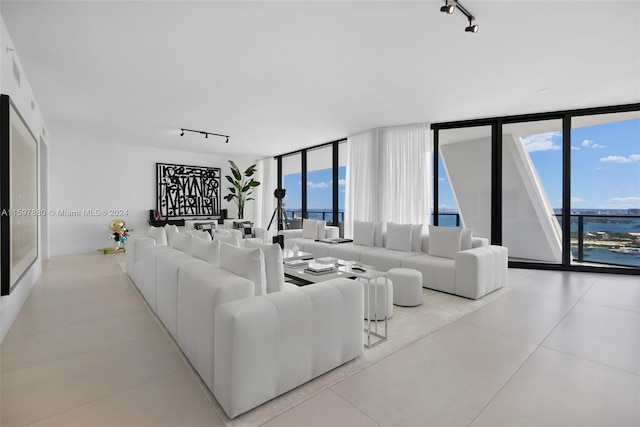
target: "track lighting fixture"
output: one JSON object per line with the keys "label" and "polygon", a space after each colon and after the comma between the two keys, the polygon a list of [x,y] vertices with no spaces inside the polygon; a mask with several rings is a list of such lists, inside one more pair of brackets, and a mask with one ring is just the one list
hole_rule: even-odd
{"label": "track lighting fixture", "polygon": [[440,11],[444,13],[451,14],[453,13],[455,9],[455,5],[451,4],[451,5],[448,4],[448,0],[445,0],[445,6],[440,7]]}
{"label": "track lighting fixture", "polygon": [[218,136],[226,138],[226,143],[230,142],[229,141],[230,136],[226,135],[209,132],[182,128],[180,129],[181,131],[180,136],[184,136],[185,131],[190,132],[197,133],[205,135],[205,137],[207,140],[209,135]]}
{"label": "track lighting fixture", "polygon": [[472,23],[476,19],[458,0],[451,0],[452,4],[449,4],[449,0],[445,0],[445,5],[440,8],[441,12],[449,14],[452,14],[454,10],[458,10],[465,15],[469,22],[469,26],[465,27],[465,32],[469,32],[474,33],[478,32],[479,26]]}

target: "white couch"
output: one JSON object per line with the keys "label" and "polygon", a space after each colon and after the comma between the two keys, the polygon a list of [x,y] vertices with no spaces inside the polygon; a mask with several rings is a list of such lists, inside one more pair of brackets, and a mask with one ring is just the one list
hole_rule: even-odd
{"label": "white couch", "polygon": [[232,249],[253,254],[250,261],[241,264],[248,270],[244,277],[219,266],[215,258],[200,259],[202,252],[195,249],[206,247],[213,255],[218,245],[221,251],[231,248],[217,241],[193,244],[195,238],[190,236],[192,244],[187,247],[185,238],[181,236],[182,244],[173,241],[174,247],[158,245],[152,237],[134,236],[128,240],[125,254],[127,274],[171,334],[202,379],[213,392],[228,416],[232,418],[362,354],[363,344],[363,285],[355,280],[338,279],[302,288],[291,286],[282,291],[256,296],[257,289],[266,289],[266,284],[258,285],[247,277],[266,277],[265,273],[253,276],[250,271],[264,266],[264,255],[261,249]]}
{"label": "white couch", "polygon": [[[467,233],[466,240],[467,248],[462,249],[462,229],[429,226],[431,233],[438,235],[436,239],[430,239],[430,233],[423,231],[422,225],[415,226],[398,224],[391,224],[392,232],[403,233],[403,238],[391,238],[383,223],[367,223],[356,221],[354,228],[354,243],[331,244],[319,242],[312,239],[296,238],[288,231],[281,232],[285,237],[285,247],[291,247],[294,243],[303,251],[311,253],[315,257],[331,256],[340,259],[356,261],[373,266],[378,270],[387,271],[393,268],[410,268],[420,271],[423,277],[423,287],[453,294],[472,299],[477,299],[507,284],[508,258],[507,248],[489,244],[487,239],[474,237]],[[436,250],[455,242],[456,238],[458,247],[441,250]],[[445,233],[458,233],[458,237],[450,237]]]}

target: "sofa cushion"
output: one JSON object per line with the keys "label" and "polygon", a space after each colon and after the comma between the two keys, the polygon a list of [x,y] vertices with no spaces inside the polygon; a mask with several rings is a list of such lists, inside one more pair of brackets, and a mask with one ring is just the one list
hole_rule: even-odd
{"label": "sofa cushion", "polygon": [[175,225],[166,224],[164,227],[165,233],[166,231],[167,240],[167,244],[172,247],[174,247],[174,237],[178,235],[179,233],[178,227]]}
{"label": "sofa cushion", "polygon": [[191,234],[194,237],[203,240],[208,241],[212,241],[212,236],[208,231],[200,230],[193,230]]}
{"label": "sofa cushion", "polygon": [[427,254],[421,254],[405,258],[401,262],[401,267],[414,269],[421,272],[423,277],[423,287],[436,290],[454,294],[456,293],[456,269],[455,260],[446,258],[432,256]]}
{"label": "sofa cushion", "polygon": [[344,260],[360,261],[361,254],[365,252],[377,249],[377,248],[354,244],[355,243],[343,243],[341,244],[326,244],[329,248],[328,256],[329,256]]}
{"label": "sofa cushion", "polygon": [[317,223],[317,234],[316,238],[319,239],[324,239],[326,236],[326,223],[327,222],[318,220]]}
{"label": "sofa cushion", "polygon": [[184,253],[191,254],[191,244],[193,237],[187,234],[180,233],[173,237],[173,247],[178,250]]}
{"label": "sofa cushion", "polygon": [[385,223],[381,221],[382,222],[378,222],[374,223],[374,246],[379,247],[383,247],[385,246],[384,235],[385,227]]}
{"label": "sofa cushion", "polygon": [[369,247],[373,246],[374,242],[374,224],[371,222],[367,222],[355,220],[354,223],[353,239],[353,243],[357,245],[369,246]]}
{"label": "sofa cushion", "polygon": [[412,233],[411,234],[412,224],[397,224],[392,222],[388,222],[387,225],[386,248],[401,251],[412,251],[411,239]]}
{"label": "sofa cushion", "polygon": [[146,235],[154,239],[156,243],[156,245],[168,245],[166,232],[164,228],[151,226],[148,230]]}
{"label": "sofa cushion", "polygon": [[242,248],[222,242],[220,249],[220,267],[228,271],[245,278],[253,282],[255,286],[255,295],[257,296],[266,294],[266,279],[264,255],[260,249],[256,248]]}
{"label": "sofa cushion", "polygon": [[461,234],[461,245],[460,250],[467,250],[472,248],[472,229],[467,228],[463,228]]}
{"label": "sofa cushion", "polygon": [[265,261],[266,287],[267,293],[279,292],[284,288],[284,271],[282,250],[279,244],[262,244],[252,240],[247,240],[245,243],[245,248],[258,248],[263,252]]}
{"label": "sofa cushion", "polygon": [[240,246],[236,236],[235,236],[226,230],[219,230],[221,231],[216,231],[213,236],[214,241],[215,240],[219,240],[221,242],[227,243],[234,246]]}
{"label": "sofa cushion", "polygon": [[387,271],[393,268],[399,268],[403,259],[416,255],[415,253],[411,252],[394,250],[383,248],[377,248],[373,250],[361,253],[360,260],[363,264],[374,266],[376,270],[383,271]]}
{"label": "sofa cushion", "polygon": [[454,259],[457,252],[460,251],[461,243],[461,236],[462,228],[458,227],[441,227],[429,225],[429,245],[428,254],[432,256]]}
{"label": "sofa cushion", "polygon": [[317,221],[315,220],[303,219],[303,236],[301,237],[312,239],[316,239],[317,237],[318,230]]}
{"label": "sofa cushion", "polygon": [[220,242],[219,240],[213,241],[207,241],[203,240],[193,237],[191,245],[191,255],[206,262],[215,266],[219,266],[219,260]]}
{"label": "sofa cushion", "polygon": [[420,252],[422,247],[423,224],[416,224],[411,226],[411,250],[413,251]]}

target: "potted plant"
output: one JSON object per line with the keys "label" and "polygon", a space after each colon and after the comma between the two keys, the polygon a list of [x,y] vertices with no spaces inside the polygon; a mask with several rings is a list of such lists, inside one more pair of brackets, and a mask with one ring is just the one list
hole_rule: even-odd
{"label": "potted plant", "polygon": [[260,185],[260,182],[256,181],[252,177],[256,171],[256,164],[254,164],[249,167],[242,173],[234,162],[230,160],[230,167],[232,174],[224,176],[232,186],[227,189],[231,192],[225,196],[224,199],[229,202],[233,200],[237,206],[238,210],[238,219],[243,219],[245,203],[250,200],[255,200],[251,197],[254,188]]}

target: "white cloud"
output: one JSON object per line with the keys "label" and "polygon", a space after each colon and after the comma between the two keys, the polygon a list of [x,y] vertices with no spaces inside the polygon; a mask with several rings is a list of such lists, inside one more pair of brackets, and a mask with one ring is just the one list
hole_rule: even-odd
{"label": "white cloud", "polygon": [[610,199],[604,204],[599,206],[599,208],[604,209],[617,209],[632,208],[636,208],[640,207],[640,197],[636,196],[631,196],[629,197],[615,197]]}
{"label": "white cloud", "polygon": [[578,203],[585,202],[585,199],[584,199],[577,197],[571,197],[571,202],[574,203]]}
{"label": "white cloud", "polygon": [[555,140],[561,139],[561,132],[552,132],[522,137],[521,140],[527,152],[557,150],[561,150],[561,145],[556,144]]}
{"label": "white cloud", "polygon": [[438,180],[442,182],[443,181],[447,181],[446,178],[441,177],[440,176]]}
{"label": "white cloud", "polygon": [[571,149],[577,151],[581,150],[580,149],[580,148],[575,146],[571,146]]}
{"label": "white cloud", "polygon": [[338,185],[340,186],[338,187],[345,187],[346,185],[346,179],[339,179]]}
{"label": "white cloud", "polygon": [[593,148],[605,148],[605,146],[595,143],[595,141],[591,140],[583,140],[582,144],[582,147]]}
{"label": "white cloud", "polygon": [[321,188],[328,188],[329,186],[330,185],[326,182],[320,182],[316,183],[309,181],[307,183],[307,187],[312,189]]}
{"label": "white cloud", "polygon": [[640,154],[633,154],[627,157],[621,156],[609,156],[602,158],[600,158],[600,162],[609,163],[631,163],[640,162]]}

